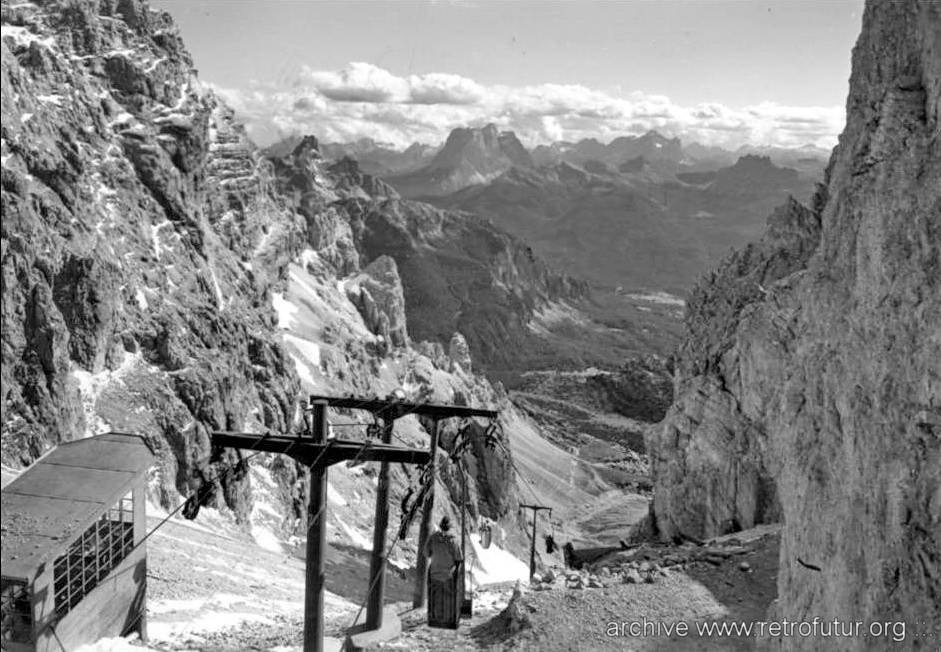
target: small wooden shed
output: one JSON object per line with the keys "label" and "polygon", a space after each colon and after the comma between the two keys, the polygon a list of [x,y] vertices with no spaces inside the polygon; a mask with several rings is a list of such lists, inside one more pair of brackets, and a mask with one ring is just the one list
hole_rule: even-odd
{"label": "small wooden shed", "polygon": [[140,436],[114,433],[63,443],[36,462],[2,490],[2,568],[2,648],[14,652],[67,652],[103,637],[125,635],[137,631],[146,640],[146,550],[142,542],[145,535],[145,488],[147,471],[156,458],[144,439]]}

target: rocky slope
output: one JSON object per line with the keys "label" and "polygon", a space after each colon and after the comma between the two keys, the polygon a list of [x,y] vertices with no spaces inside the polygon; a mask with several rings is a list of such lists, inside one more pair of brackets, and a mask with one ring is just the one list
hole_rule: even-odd
{"label": "rocky slope", "polygon": [[[421,342],[421,324],[405,314],[407,300],[395,259],[376,251],[370,240],[428,227],[427,241],[443,242],[468,228],[482,243],[480,255],[500,258],[510,294],[528,295],[529,289],[513,276],[530,260],[490,226],[470,227],[435,216],[433,210],[401,206],[389,187],[341,163],[328,170],[303,142],[290,163],[298,179],[287,179],[248,142],[229,109],[197,79],[191,61],[168,14],[132,0],[92,2],[2,2],[2,455],[4,466],[23,467],[58,442],[109,430],[142,433],[158,448],[159,460],[151,485],[154,501],[170,507],[190,492],[193,475],[210,454],[209,432],[218,429],[289,432],[300,426],[298,402],[305,392],[383,396],[404,386],[415,399],[504,407],[504,435],[496,448],[485,447],[483,426],[468,424],[471,441],[468,462],[474,512],[502,522],[508,548],[522,547],[525,536],[515,528],[518,482],[509,449],[528,482],[550,485],[552,464],[575,471],[570,482],[597,492],[606,488],[593,469],[543,440],[528,419],[509,405],[500,388],[473,374],[467,349],[453,327],[436,333],[438,343]],[[274,456],[258,458],[254,482],[224,474],[213,506],[228,508],[263,541],[275,547],[300,532],[306,492],[302,469]],[[358,499],[335,498],[328,528],[332,542],[359,550],[369,530],[371,478],[358,467],[336,471],[334,481]],[[548,491],[556,505],[589,497],[563,480]],[[412,417],[402,421],[401,437],[416,445],[428,441],[425,426]],[[457,496],[459,475],[454,464],[442,463],[441,497]],[[404,494],[409,476],[396,470],[393,491]],[[450,424],[444,448],[453,447],[458,424]],[[362,415],[333,414],[332,422],[363,420]],[[451,500],[441,500],[437,512],[455,511]],[[209,476],[222,473],[233,452]],[[345,436],[362,437],[363,427]]]}
{"label": "rocky slope", "polygon": [[[941,345],[936,324],[941,323],[941,195],[941,6],[928,0],[905,3],[874,0],[867,3],[862,32],[854,52],[847,125],[832,156],[826,182],[809,209],[792,202],[772,215],[765,239],[735,254],[696,290],[687,311],[688,336],[677,362],[675,403],[663,425],[649,443],[654,457],[656,522],[662,536],[706,538],[758,522],[783,518],[779,598],[770,616],[793,620],[906,621],[910,634],[898,649],[935,649],[937,640],[927,636],[941,616],[941,376]],[[787,650],[825,649],[833,641],[813,636],[768,640],[768,645]],[[864,636],[841,640],[842,650],[884,649],[884,638]]]}
{"label": "rocky slope", "polygon": [[482,128],[457,128],[450,133],[446,142],[427,165],[410,173],[388,175],[387,180],[407,197],[425,197],[449,194],[467,186],[486,182],[513,166],[528,168],[534,165],[528,152],[513,132],[499,132],[495,124],[489,124]]}
{"label": "rocky slope", "polygon": [[[290,428],[298,386],[272,333],[273,317],[267,292],[300,243],[303,224],[270,193],[270,168],[255,157],[229,110],[193,76],[191,61],[168,17],[135,2],[15,4],[3,2],[2,188],[3,346],[2,352],[3,460],[18,464],[29,462],[51,444],[105,428],[159,434],[161,491],[182,490],[192,461],[208,453],[210,429]],[[133,385],[135,410],[129,410],[112,395],[112,385]]]}
{"label": "rocky slope", "polygon": [[[579,302],[588,292],[588,284],[553,271],[523,242],[494,227],[488,220],[461,212],[441,210],[430,205],[402,198],[390,184],[362,172],[354,160],[346,158],[334,163],[322,160],[316,140],[309,136],[287,156],[273,158],[280,190],[308,221],[313,246],[330,258],[334,270],[343,275],[386,258],[401,279],[402,308],[409,317],[410,331],[417,340],[446,343],[456,331],[465,337],[470,350],[482,370],[524,366],[529,352],[553,348],[529,326],[540,312],[557,302]],[[330,192],[322,191],[324,178],[332,179]]]}

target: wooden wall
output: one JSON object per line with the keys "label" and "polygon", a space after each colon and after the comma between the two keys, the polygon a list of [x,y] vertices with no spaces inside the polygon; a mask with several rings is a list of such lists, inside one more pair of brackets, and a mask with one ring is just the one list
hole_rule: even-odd
{"label": "wooden wall", "polygon": [[[94,642],[104,637],[122,636],[137,630],[146,641],[146,588],[147,580],[146,543],[137,548],[71,610],[56,623],[52,560],[40,568],[33,585],[34,629],[37,633],[35,652],[69,652],[85,644]],[[134,543],[141,542],[146,532],[145,495],[143,483],[134,486]]]}

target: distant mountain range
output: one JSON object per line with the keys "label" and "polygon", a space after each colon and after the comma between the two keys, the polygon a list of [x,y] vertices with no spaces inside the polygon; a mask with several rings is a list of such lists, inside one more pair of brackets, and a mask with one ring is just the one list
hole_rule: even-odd
{"label": "distant mountain range", "polygon": [[586,139],[575,143],[559,142],[546,146],[538,146],[533,151],[533,158],[539,164],[552,164],[567,162],[579,165],[587,164],[591,166],[593,162],[600,162],[615,168],[640,156],[652,163],[667,163],[672,167],[678,166],[684,161],[685,155],[680,140],[676,138],[669,139],[653,130],[639,137],[629,136],[618,137],[605,145],[595,139]]}
{"label": "distant mountain range", "polygon": [[[457,128],[452,131],[444,144],[437,146],[416,142],[404,150],[366,138],[347,143],[321,143],[321,153],[328,160],[338,160],[344,157],[354,158],[364,172],[383,177],[406,197],[432,197],[446,195],[465,187],[490,181],[511,167],[530,168],[567,162],[583,168],[590,173],[633,172],[644,163],[662,174],[715,171],[734,165],[739,158],[749,155],[765,156],[776,166],[793,168],[803,178],[821,179],[830,151],[811,145],[794,148],[743,146],[734,151],[695,143],[683,144],[679,138],[669,138],[653,130],[639,136],[629,135],[618,137],[607,143],[591,138],[576,142],[560,141],[527,150],[512,131],[501,132],[493,123],[480,128]],[[288,153],[301,141],[298,135],[268,148],[267,153],[277,157]]]}
{"label": "distant mountain range", "polygon": [[[700,274],[716,266],[730,248],[742,245],[762,234],[766,216],[790,195],[807,202],[817,181],[822,180],[828,152],[815,148],[742,148],[735,152],[694,143],[686,146],[653,130],[640,136],[622,136],[604,144],[596,139],[540,145],[529,152],[512,132],[501,132],[493,123],[480,128],[455,128],[441,148],[415,144],[403,151],[364,138],[354,143],[321,145],[324,159],[355,158],[361,170],[381,177],[404,197],[423,200],[440,207],[476,213],[531,245],[536,253],[564,273],[586,279],[597,287],[643,289],[685,294]],[[287,143],[269,148],[268,153],[276,157]]]}
{"label": "distant mountain range", "polygon": [[[426,165],[440,148],[422,143],[414,143],[404,150],[395,149],[392,145],[377,142],[370,138],[362,138],[350,143],[319,143],[320,154],[326,159],[336,161],[348,157],[357,161],[359,169],[368,174],[379,176],[412,171]],[[264,150],[265,154],[273,158],[280,158],[290,155],[303,140],[304,136],[296,135],[275,143]]]}
{"label": "distant mountain range", "polygon": [[710,172],[666,174],[640,156],[618,170],[594,171],[565,162],[533,169],[513,168],[486,184],[472,185],[448,196],[428,199],[439,206],[475,212],[489,218],[498,226],[530,243],[535,251],[558,269],[606,287],[644,288],[684,294],[700,274],[717,264],[731,248],[742,245],[761,234],[768,214],[791,195],[806,201],[811,195],[816,184],[792,169],[776,167],[768,158],[748,154],[733,165]]}

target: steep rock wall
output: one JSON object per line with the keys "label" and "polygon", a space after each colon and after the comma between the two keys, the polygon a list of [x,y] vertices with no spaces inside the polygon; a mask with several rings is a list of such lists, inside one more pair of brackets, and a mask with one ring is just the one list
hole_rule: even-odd
{"label": "steep rock wall", "polygon": [[[2,67],[2,459],[13,468],[27,465],[56,443],[112,429],[146,435],[160,452],[152,484],[156,500],[170,506],[191,492],[192,475],[210,456],[209,432],[216,429],[289,432],[299,425],[297,406],[304,390],[278,307],[292,271],[303,266],[310,304],[320,307],[322,320],[303,325],[312,338],[305,350],[325,353],[316,363],[326,379],[320,393],[386,395],[403,379],[389,377],[393,354],[421,367],[433,364],[410,348],[402,286],[392,258],[377,256],[361,261],[347,213],[334,205],[341,200],[380,204],[387,185],[339,165],[335,173],[322,167],[315,141],[301,143],[291,156],[292,177],[285,181],[247,139],[228,107],[197,79],[192,62],[168,14],[151,9],[146,2],[101,0],[97,2],[3,2]],[[260,458],[282,485],[284,524],[305,513],[303,469]],[[506,403],[486,381],[468,373],[438,381],[441,402],[452,400],[444,388],[453,381],[475,405]],[[516,478],[482,470],[471,478],[474,495],[502,497],[490,512],[506,513]],[[245,522],[252,516],[251,483],[225,476],[218,495]],[[506,451],[473,451],[488,470],[506,466]],[[360,289],[361,332],[344,286]],[[351,315],[330,314],[335,306],[351,308]],[[369,328],[383,344],[366,342]],[[269,526],[285,535],[282,521]]]}
{"label": "steep rock wall", "polygon": [[[184,488],[194,461],[208,454],[208,431],[217,428],[288,428],[293,416],[297,380],[272,334],[273,315],[266,291],[300,244],[301,222],[270,193],[271,166],[256,155],[229,110],[194,77],[191,60],[168,16],[136,2],[3,3],[2,112],[2,254],[3,286],[2,413],[4,463],[28,463],[52,444],[106,428],[149,434],[160,451],[159,488],[164,495]],[[233,507],[244,512],[246,501],[235,498]]]}
{"label": "steep rock wall", "polygon": [[[770,279],[760,280],[741,252],[701,289],[690,307],[688,339],[678,364],[677,403],[651,443],[656,452],[655,519],[662,533],[709,536],[774,514],[757,508],[766,479],[773,480],[784,523],[778,600],[771,615],[795,620],[906,621],[909,634],[897,649],[934,649],[937,641],[923,635],[941,619],[941,333],[941,114],[941,5],[925,0],[902,3],[876,0],[867,4],[860,38],[854,51],[846,127],[832,156],[825,190],[819,191],[813,212],[820,220],[819,243],[803,264],[792,260]],[[833,639],[792,637],[767,643],[786,650],[830,649]],[[886,649],[887,638],[864,636],[840,640],[841,650]],[[691,500],[707,514],[701,518],[692,513]],[[764,252],[767,260],[792,248]]]}

